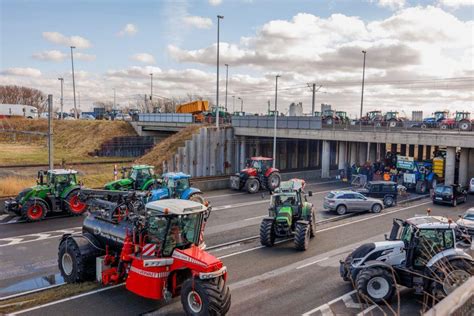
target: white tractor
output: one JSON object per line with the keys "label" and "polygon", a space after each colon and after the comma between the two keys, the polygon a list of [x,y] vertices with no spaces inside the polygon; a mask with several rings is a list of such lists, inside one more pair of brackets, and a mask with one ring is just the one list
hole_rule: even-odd
{"label": "white tractor", "polygon": [[417,294],[429,293],[437,299],[441,299],[450,293],[474,274],[474,260],[467,252],[470,246],[471,239],[458,229],[457,225],[444,217],[426,215],[413,217],[406,220],[394,219],[390,236],[386,236],[386,241],[363,244],[352,252],[345,260],[340,262],[340,275],[346,281],[351,281],[360,295],[376,303],[390,300],[396,292],[397,285],[415,289]]}

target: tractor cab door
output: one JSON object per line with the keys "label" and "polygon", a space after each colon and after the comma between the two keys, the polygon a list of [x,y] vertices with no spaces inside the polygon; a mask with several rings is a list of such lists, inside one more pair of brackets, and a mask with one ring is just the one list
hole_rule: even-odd
{"label": "tractor cab door", "polygon": [[177,197],[181,198],[182,194],[190,187],[189,183],[189,179],[185,178],[183,178],[175,180],[175,184],[176,188],[175,189],[175,193]]}
{"label": "tractor cab door", "polygon": [[403,230],[401,232],[400,228],[401,228],[403,224],[403,220],[395,218],[393,221],[392,229],[391,230],[390,234],[387,239],[392,241],[395,240],[400,240],[401,238],[401,233]]}
{"label": "tractor cab door", "polygon": [[139,169],[137,170],[136,171],[136,178],[134,182],[134,189],[139,190],[141,190],[148,179],[150,179],[151,175],[150,176],[150,171],[146,169]]}
{"label": "tractor cab door", "polygon": [[454,240],[452,230],[434,229],[420,229],[415,232],[413,240],[413,252],[412,265],[414,269],[420,270],[424,269],[431,258],[440,252],[446,249],[454,247]]}
{"label": "tractor cab door", "polygon": [[176,196],[176,184],[174,179],[170,178],[165,178],[164,181],[164,183],[167,189],[169,194],[169,198],[175,198]]}

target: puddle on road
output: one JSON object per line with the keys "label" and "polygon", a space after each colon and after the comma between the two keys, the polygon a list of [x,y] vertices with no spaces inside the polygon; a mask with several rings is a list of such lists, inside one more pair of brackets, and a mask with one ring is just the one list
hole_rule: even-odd
{"label": "puddle on road", "polygon": [[64,282],[63,277],[59,274],[54,274],[46,276],[38,277],[21,281],[4,288],[0,289],[0,298],[6,297],[15,294],[27,291],[39,289],[58,284],[63,284]]}

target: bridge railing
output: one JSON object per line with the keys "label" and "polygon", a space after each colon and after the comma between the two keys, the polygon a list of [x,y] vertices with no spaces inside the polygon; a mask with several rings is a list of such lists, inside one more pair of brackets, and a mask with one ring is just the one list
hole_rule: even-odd
{"label": "bridge railing", "polygon": [[138,115],[138,120],[142,122],[152,122],[173,123],[188,123],[190,124],[194,122],[193,115],[191,114],[168,113],[167,113],[142,113]]}
{"label": "bridge railing", "polygon": [[[321,129],[321,119],[318,117],[310,117],[282,116],[277,117],[277,129]],[[274,128],[274,116],[232,116],[232,127],[243,127]]]}

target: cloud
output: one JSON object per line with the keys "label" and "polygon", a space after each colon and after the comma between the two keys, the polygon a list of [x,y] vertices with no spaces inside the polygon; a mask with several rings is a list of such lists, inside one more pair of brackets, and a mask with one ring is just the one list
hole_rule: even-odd
{"label": "cloud", "polygon": [[[58,50],[51,50],[32,54],[32,58],[39,60],[45,61],[62,62],[66,59],[70,58],[70,54],[65,53]],[[96,55],[87,54],[79,52],[75,52],[74,54],[74,58],[78,60],[87,61],[93,61],[96,59]]]}
{"label": "cloud", "polygon": [[127,35],[129,36],[133,36],[138,32],[138,28],[133,24],[129,23],[130,24],[126,24],[124,28],[116,34],[119,36],[123,36]]}
{"label": "cloud", "polygon": [[2,75],[22,76],[25,77],[40,77],[41,75],[41,71],[37,69],[33,68],[19,68],[13,67],[15,68],[9,68],[3,71],[2,70]]}
{"label": "cloud", "polygon": [[185,24],[191,26],[201,29],[209,29],[213,24],[211,19],[209,18],[202,17],[198,16],[184,16],[182,19]]}
{"label": "cloud", "polygon": [[465,6],[474,6],[474,2],[471,0],[439,0],[438,3],[446,7],[449,7],[457,9],[457,8]]}
{"label": "cloud", "polygon": [[378,0],[377,2],[378,6],[383,7],[387,7],[393,10],[400,9],[404,7],[406,3],[406,0]]}
{"label": "cloud", "polygon": [[213,6],[217,6],[221,4],[222,2],[222,0],[208,0],[209,4]]}
{"label": "cloud", "polygon": [[67,46],[74,46],[77,48],[87,48],[91,47],[91,45],[90,41],[80,36],[72,36],[68,37],[58,32],[43,32],[42,34],[45,39],[52,43]]}
{"label": "cloud", "polygon": [[156,63],[155,59],[151,54],[145,53],[137,53],[130,57],[130,59],[136,61],[147,64],[154,64]]}

